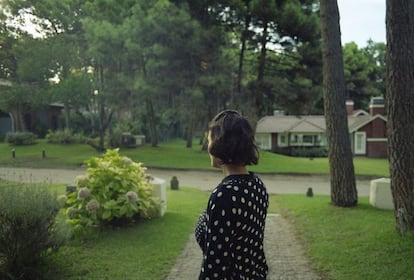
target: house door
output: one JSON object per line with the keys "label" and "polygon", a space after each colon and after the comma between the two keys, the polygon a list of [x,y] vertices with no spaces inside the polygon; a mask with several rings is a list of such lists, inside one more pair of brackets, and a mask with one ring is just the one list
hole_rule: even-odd
{"label": "house door", "polygon": [[355,154],[365,154],[366,152],[366,132],[356,132],[355,135]]}

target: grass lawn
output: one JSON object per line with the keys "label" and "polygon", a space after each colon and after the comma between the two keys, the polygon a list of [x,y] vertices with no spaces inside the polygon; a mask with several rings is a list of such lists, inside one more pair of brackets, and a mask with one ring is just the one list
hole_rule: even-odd
{"label": "grass lawn", "polygon": [[[84,161],[90,157],[100,155],[93,148],[88,145],[73,144],[71,145],[63,145],[49,144],[42,140],[38,140],[38,144],[27,146],[21,146],[13,147],[3,143],[0,144],[0,152],[3,156],[0,159],[0,166],[15,167],[62,168],[75,168],[81,166]],[[120,149],[120,153],[128,156],[135,161],[145,163],[143,164],[148,167],[190,169],[196,169],[207,170],[211,169],[207,152],[201,150],[201,146],[195,140],[193,148],[186,148],[184,140],[175,140],[159,144],[159,147],[154,148],[147,144],[138,148],[126,149],[128,148]],[[252,167],[251,170],[260,173],[284,173],[329,174],[328,158],[313,158],[315,159],[291,157],[267,152],[260,152],[260,164]],[[364,175],[380,177],[389,177],[388,163],[386,159],[375,159],[356,157],[354,160],[355,171],[357,175]],[[42,151],[44,148],[46,152],[46,158],[42,159]],[[14,147],[16,157],[12,158],[12,150]]]}
{"label": "grass lawn", "polygon": [[374,208],[368,202],[368,198],[361,198],[358,206],[354,208],[340,208],[331,206],[329,196],[316,196],[312,198],[295,195],[283,195],[281,196],[272,196],[271,211],[281,213],[295,224],[299,234],[307,246],[309,256],[318,270],[325,272],[328,278],[338,280],[361,279],[383,280],[394,279],[414,279],[414,241],[412,237],[401,237],[396,233],[393,212]]}
{"label": "grass lawn", "polygon": [[[306,246],[308,255],[316,268],[328,279],[342,280],[357,279],[387,280],[392,279],[411,279],[414,274],[414,243],[412,238],[401,238],[394,229],[393,212],[375,209],[368,204],[368,199],[361,199],[358,208],[338,208],[330,205],[328,196],[317,196],[310,198],[300,195],[281,195],[271,196],[269,213],[280,213],[295,225],[299,238]],[[89,238],[82,240],[75,240],[65,247],[55,256],[45,279],[56,280],[65,279],[165,279],[176,259],[182,250],[200,212],[204,209],[209,193],[183,186],[179,191],[167,190],[168,210],[164,218],[149,220],[127,228],[95,232]],[[64,191],[63,185],[58,192]]]}
{"label": "grass lawn", "polygon": [[191,188],[183,188],[178,191],[167,190],[168,211],[163,217],[145,221],[136,225],[126,228],[94,232],[85,240],[75,240],[61,249],[54,259],[45,278],[50,280],[91,279],[165,279],[174,263],[176,258],[181,252],[190,234],[199,215],[207,203],[208,193]]}
{"label": "grass lawn", "polygon": [[[2,155],[0,159],[0,166],[7,167],[23,167],[46,168],[70,168],[72,169],[81,166],[85,160],[91,157],[100,155],[97,151],[90,146],[85,144],[77,144],[63,145],[49,144],[44,140],[37,140],[37,144],[21,146],[11,146],[6,143],[0,143],[0,154]],[[45,149],[46,158],[42,159],[42,150]],[[15,158],[12,158],[12,148],[15,152]]]}
{"label": "grass lawn", "polygon": [[[299,237],[306,245],[308,255],[317,269],[325,274],[328,279],[414,279],[414,243],[412,238],[401,238],[394,229],[394,217],[392,211],[379,210],[370,206],[367,198],[360,198],[358,208],[339,208],[331,206],[329,196],[316,196],[312,198],[300,195],[271,196],[270,213],[280,213],[295,224]],[[165,279],[176,258],[180,253],[189,235],[200,212],[204,209],[209,194],[193,188],[181,187],[179,191],[167,190],[168,210],[164,218],[149,220],[127,228],[94,232],[85,239],[72,241],[55,256],[44,279]],[[100,155],[88,145],[51,145],[39,140],[37,145],[15,147],[16,158],[11,158],[11,146],[0,143],[0,166],[14,167],[75,168],[80,166],[88,157]],[[197,144],[191,149],[185,148],[184,142],[179,140],[161,144],[156,149],[147,145],[133,149],[123,149],[119,152],[149,167],[182,168],[187,169],[210,169],[208,156]],[[329,171],[327,158],[293,158],[266,152],[262,152],[259,166],[253,166],[252,170],[261,173],[290,173],[327,174]],[[388,176],[388,162],[384,159],[353,158],[357,175]],[[50,186],[62,194],[65,190],[65,186]],[[41,155],[42,149],[46,149],[46,158],[42,159]]]}

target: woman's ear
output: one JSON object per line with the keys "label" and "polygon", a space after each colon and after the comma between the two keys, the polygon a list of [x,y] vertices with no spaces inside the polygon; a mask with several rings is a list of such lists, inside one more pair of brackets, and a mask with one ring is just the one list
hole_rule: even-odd
{"label": "woman's ear", "polygon": [[221,168],[223,164],[222,160],[216,157],[211,155],[211,166],[217,168]]}

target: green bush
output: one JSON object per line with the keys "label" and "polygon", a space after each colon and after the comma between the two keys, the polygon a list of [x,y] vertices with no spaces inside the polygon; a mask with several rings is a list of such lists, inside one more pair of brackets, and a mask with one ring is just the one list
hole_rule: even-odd
{"label": "green bush", "polygon": [[[135,134],[141,134],[140,129],[136,129],[140,125],[131,121],[118,121],[114,127],[112,128],[108,138],[109,140],[109,145],[116,148],[119,147],[130,147],[131,145],[131,139],[133,143],[132,147],[133,146],[135,145],[135,138],[132,136]],[[131,135],[126,135],[124,134],[128,133]]]}
{"label": "green bush", "polygon": [[311,158],[322,157],[327,157],[328,155],[328,151],[326,147],[314,147],[310,148],[299,148],[292,151],[292,156],[301,157],[307,157]]}
{"label": "green bush", "polygon": [[48,128],[46,124],[40,123],[39,124],[38,123],[34,129],[34,131],[39,138],[44,139],[48,131]]}
{"label": "green bush", "polygon": [[74,135],[72,131],[73,130],[67,129],[66,128],[62,130],[51,131],[49,130],[45,137],[48,143],[61,144],[71,144],[75,143],[80,144],[85,143],[87,142],[87,138],[79,134]]}
{"label": "green bush", "polygon": [[6,142],[13,145],[30,145],[35,143],[36,138],[37,138],[35,134],[31,132],[10,132],[6,134]]}
{"label": "green bush", "polygon": [[30,187],[17,185],[8,185],[0,187],[0,279],[41,279],[40,269],[46,258],[57,251],[67,240],[69,231],[65,231],[65,224],[56,222],[56,217],[60,209],[60,205],[56,198],[49,193],[47,189],[39,186],[34,186]]}
{"label": "green bush", "polygon": [[127,157],[120,156],[117,149],[109,150],[101,157],[93,157],[85,162],[87,169],[87,175],[76,178],[77,191],[68,195],[65,208],[68,219],[75,227],[75,229],[81,229],[88,226],[123,225],[135,222],[141,218],[151,217],[160,208],[160,203],[151,196],[151,187],[148,181],[145,171],[141,164],[134,162]]}

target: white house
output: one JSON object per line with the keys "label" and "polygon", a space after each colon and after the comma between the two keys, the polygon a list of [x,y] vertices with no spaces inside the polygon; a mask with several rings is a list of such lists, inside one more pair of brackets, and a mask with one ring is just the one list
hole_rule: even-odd
{"label": "white house", "polygon": [[[262,149],[287,154],[291,154],[298,149],[302,149],[320,147],[327,147],[325,116],[322,115],[296,116],[288,116],[277,112],[272,116],[266,116],[259,120],[256,127],[256,140],[258,144]],[[359,156],[376,157],[381,158],[387,156],[386,119],[384,115],[384,102],[383,98],[371,98],[370,113],[360,110],[353,111],[353,101],[347,101],[348,125],[351,141],[351,145],[353,154]]]}

